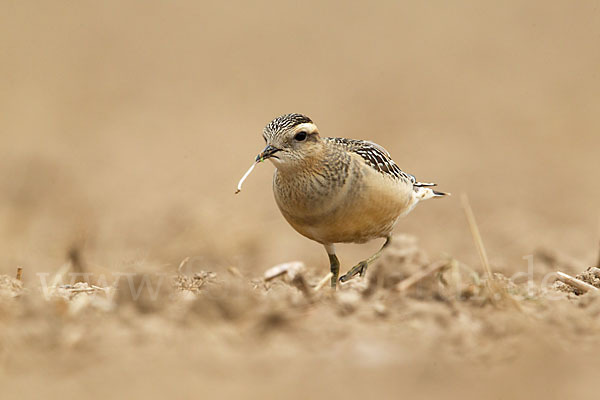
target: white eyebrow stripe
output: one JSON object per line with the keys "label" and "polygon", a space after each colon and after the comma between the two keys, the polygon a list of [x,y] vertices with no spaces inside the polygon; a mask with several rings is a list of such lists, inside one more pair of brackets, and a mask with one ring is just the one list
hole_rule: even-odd
{"label": "white eyebrow stripe", "polygon": [[317,130],[317,129],[316,125],[313,123],[302,123],[300,124],[295,126],[294,129],[297,132],[303,130],[308,131],[306,132],[310,134]]}

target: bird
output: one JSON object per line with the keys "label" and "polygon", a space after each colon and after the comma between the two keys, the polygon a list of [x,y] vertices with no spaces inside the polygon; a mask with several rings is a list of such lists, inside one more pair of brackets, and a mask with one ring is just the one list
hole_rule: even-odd
{"label": "bird", "polygon": [[[431,189],[437,184],[418,182],[414,176],[402,171],[383,147],[371,141],[333,137],[322,137],[315,123],[304,114],[292,113],[279,116],[267,124],[263,130],[263,136],[266,146],[256,157],[255,162],[269,160],[275,167],[273,178],[273,189],[275,201],[285,220],[300,234],[323,245],[329,258],[331,275],[331,287],[335,289],[338,282],[346,282],[357,275],[365,276],[368,267],[378,259],[391,242],[392,232],[398,220],[409,213],[421,201],[450,194]],[[340,263],[336,255],[335,245],[341,243],[363,243],[383,237],[385,242],[379,251],[356,265],[339,278]]]}

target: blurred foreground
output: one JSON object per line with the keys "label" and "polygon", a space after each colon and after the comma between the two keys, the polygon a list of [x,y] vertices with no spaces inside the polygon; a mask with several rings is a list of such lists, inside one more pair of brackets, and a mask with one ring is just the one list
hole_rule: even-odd
{"label": "blurred foreground", "polygon": [[[513,283],[498,273],[492,281],[453,259],[432,264],[411,237],[402,236],[365,279],[352,280],[335,293],[327,287],[315,288],[320,277],[301,268],[267,281],[244,277],[235,268],[223,276],[212,273],[166,275],[122,275],[116,285],[102,287],[85,283],[63,284],[71,275],[65,270],[50,278],[43,291],[23,286],[21,282],[5,276],[0,277],[2,388],[7,398],[53,398],[76,397],[95,398],[160,398],[167,395],[176,397],[295,398],[365,397],[526,398],[552,399],[597,397],[588,383],[595,381],[599,364],[597,338],[600,333],[600,294],[590,293],[580,296],[557,291],[557,284],[539,288]],[[444,266],[404,287],[413,277],[434,265]]]}

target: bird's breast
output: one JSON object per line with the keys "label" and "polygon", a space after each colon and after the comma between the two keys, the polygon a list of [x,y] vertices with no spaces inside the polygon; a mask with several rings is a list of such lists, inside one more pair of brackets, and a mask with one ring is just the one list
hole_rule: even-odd
{"label": "bird's breast", "polygon": [[356,160],[351,160],[344,170],[323,171],[319,173],[289,175],[282,171],[275,171],[273,186],[276,201],[283,215],[293,228],[303,235],[321,243],[362,242],[389,234],[396,221],[412,200],[411,193],[412,189],[376,171],[367,169]]}

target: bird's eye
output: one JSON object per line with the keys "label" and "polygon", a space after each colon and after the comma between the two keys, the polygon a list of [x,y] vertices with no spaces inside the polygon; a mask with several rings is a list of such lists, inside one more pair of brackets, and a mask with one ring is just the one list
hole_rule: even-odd
{"label": "bird's eye", "polygon": [[296,133],[296,135],[294,137],[295,140],[298,141],[304,141],[307,137],[307,133],[303,131]]}

